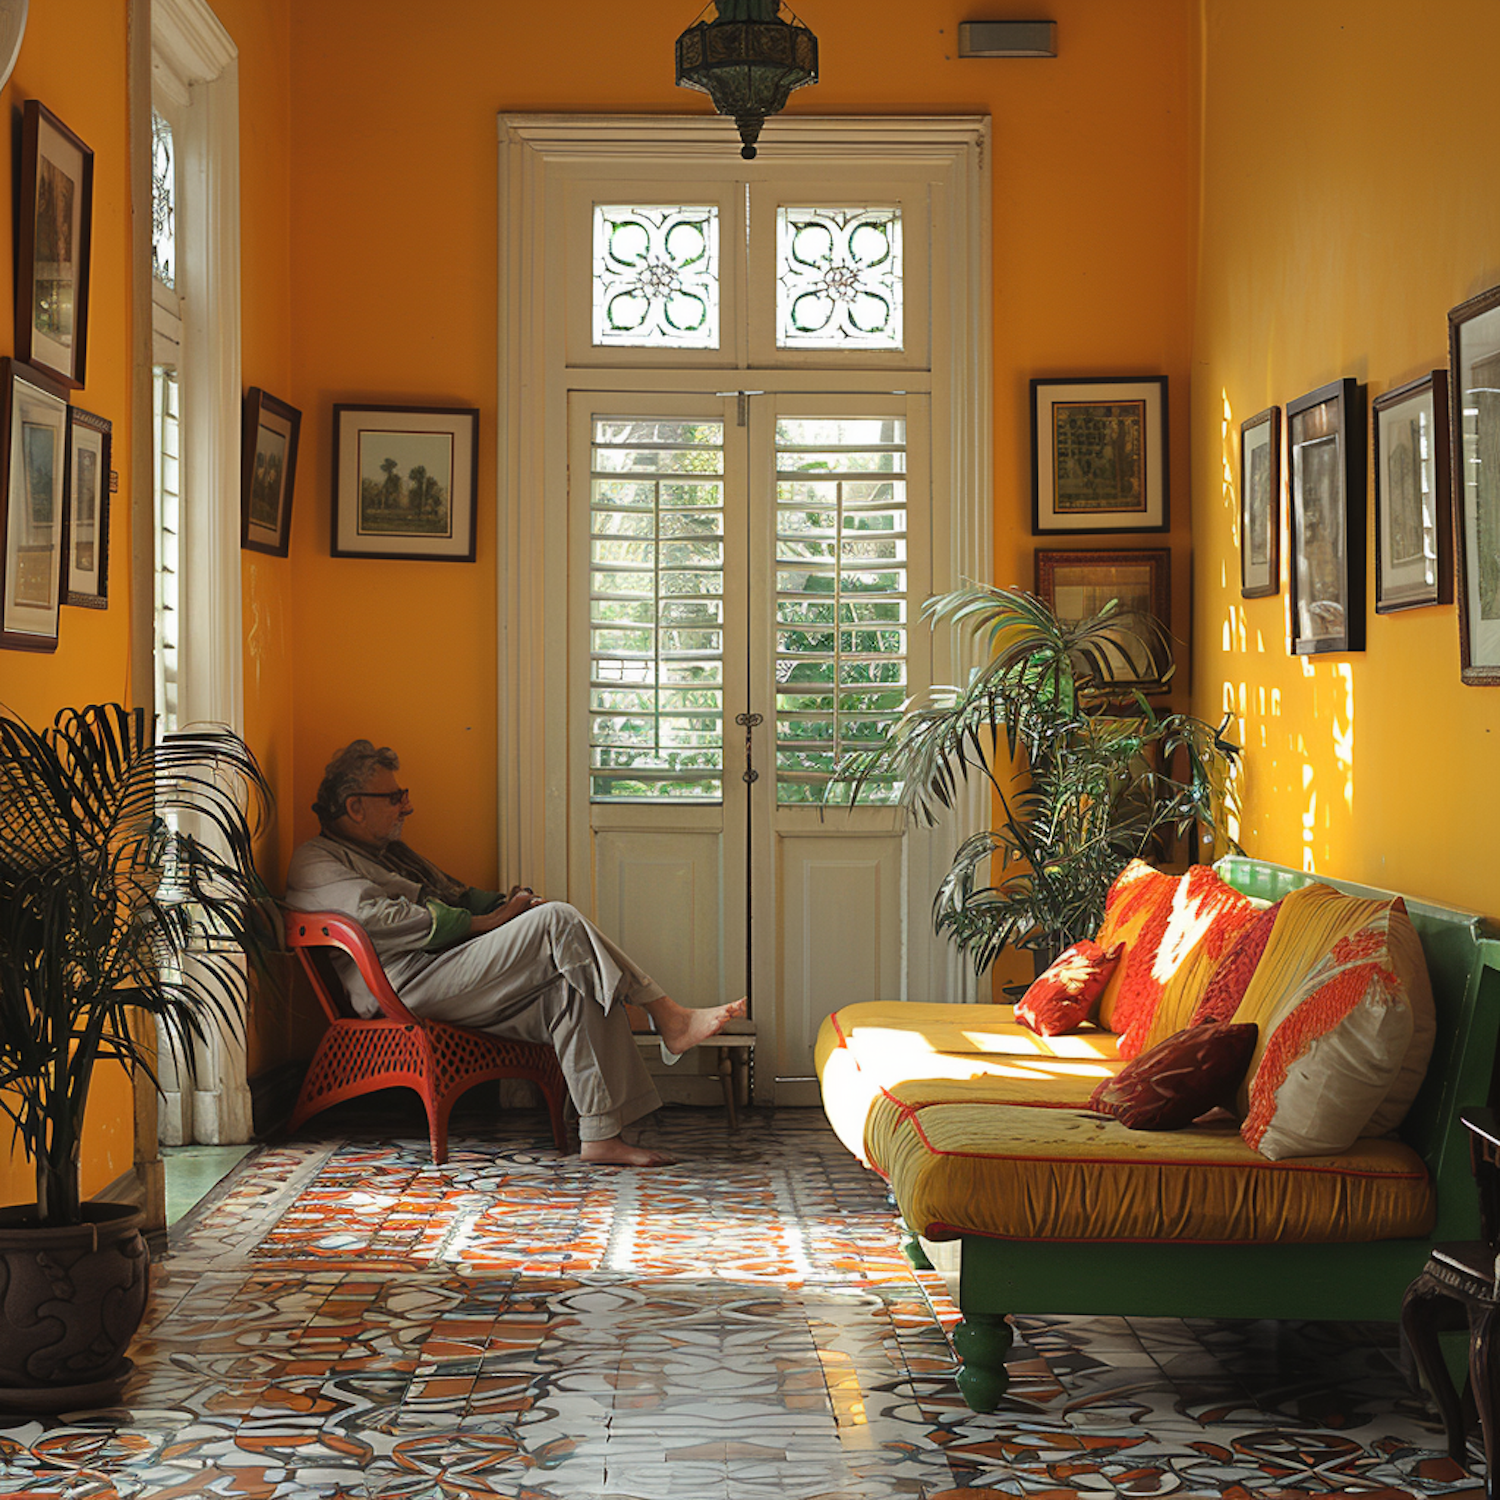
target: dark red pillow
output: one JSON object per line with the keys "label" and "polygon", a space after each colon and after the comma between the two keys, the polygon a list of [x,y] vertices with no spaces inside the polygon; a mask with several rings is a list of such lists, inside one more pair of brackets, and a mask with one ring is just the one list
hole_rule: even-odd
{"label": "dark red pillow", "polygon": [[1017,1021],[1043,1036],[1056,1036],[1075,1030],[1085,1022],[1096,1005],[1122,955],[1124,945],[1119,942],[1106,951],[1091,939],[1083,939],[1067,948],[1031,985],[1014,1009]]}
{"label": "dark red pillow", "polygon": [[1168,1130],[1180,1128],[1232,1099],[1254,1052],[1258,1029],[1253,1023],[1206,1022],[1180,1031],[1130,1062],[1121,1072],[1101,1083],[1090,1098],[1090,1109],[1113,1116],[1129,1129]]}

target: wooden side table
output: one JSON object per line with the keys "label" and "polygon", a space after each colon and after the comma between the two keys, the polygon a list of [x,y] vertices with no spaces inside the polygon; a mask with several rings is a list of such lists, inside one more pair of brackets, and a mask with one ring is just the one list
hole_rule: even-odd
{"label": "wooden side table", "polygon": [[[738,1131],[737,1105],[748,1101],[750,1068],[756,1039],[756,1025],[752,1019],[741,1018],[730,1021],[723,1030],[704,1045],[717,1048],[717,1067],[730,1131]],[[659,1040],[653,1031],[635,1031],[637,1045],[654,1055],[659,1046]]]}
{"label": "wooden side table", "polygon": [[1482,1241],[1434,1244],[1425,1267],[1404,1293],[1400,1322],[1420,1374],[1438,1404],[1447,1437],[1449,1456],[1462,1467],[1469,1467],[1463,1416],[1459,1398],[1441,1353],[1437,1332],[1462,1317],[1469,1331],[1469,1382],[1480,1420],[1486,1469],[1485,1488],[1487,1500],[1500,1500],[1500,1432],[1497,1428],[1495,1345],[1496,1315],[1500,1307],[1496,1250],[1497,1212],[1500,1206],[1500,1122],[1492,1109],[1465,1110],[1460,1118],[1470,1133],[1471,1160],[1479,1193]]}

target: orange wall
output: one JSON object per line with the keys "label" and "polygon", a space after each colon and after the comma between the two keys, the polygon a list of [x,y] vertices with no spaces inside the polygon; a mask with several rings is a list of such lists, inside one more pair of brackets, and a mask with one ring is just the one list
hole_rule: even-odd
{"label": "orange wall", "polygon": [[[121,484],[111,503],[109,605],[105,611],[63,608],[56,653],[0,652],[0,704],[33,723],[47,723],[61,707],[96,701],[139,699],[146,686],[129,682],[130,560],[130,297],[126,7],[115,0],[84,0],[72,6],[32,5],[16,70],[0,97],[18,132],[21,102],[38,97],[94,149],[95,165],[87,385],[72,401],[113,421],[113,463]],[[288,0],[214,0],[217,11],[239,47],[244,235],[242,270],[245,382],[284,392],[290,385],[288,204],[289,146]],[[290,599],[290,563],[246,553],[245,571],[246,631],[246,732],[284,803],[289,795],[291,700],[283,632]],[[119,1069],[100,1067],[84,1133],[83,1190],[93,1193],[130,1169],[133,1156],[131,1089]],[[31,1164],[0,1156],[0,1202],[30,1201],[33,1195]],[[266,997],[268,1038],[252,1037],[252,1055],[285,1052],[285,1002]],[[11,152],[0,154],[0,217],[10,230],[15,189]],[[286,835],[273,827],[262,851],[267,870],[277,869]],[[12,266],[7,255],[0,258],[0,307],[12,305]],[[8,319],[0,333],[0,353],[14,350]]]}
{"label": "orange wall", "polygon": [[[672,84],[672,40],[695,16],[658,6],[627,14],[605,0],[527,7],[463,0],[426,8],[416,26],[405,0],[324,0],[292,13],[294,398],[306,414],[294,538],[296,639],[310,648],[294,667],[297,838],[316,831],[307,806],[329,752],[360,733],[397,747],[417,800],[415,838],[443,864],[482,884],[520,873],[496,871],[496,691],[495,477],[498,111],[705,112],[707,100]],[[1173,479],[1179,634],[1187,634],[1187,442],[1196,177],[1196,59],[1192,0],[1053,0],[1061,54],[1056,60],[958,60],[955,33],[972,10],[952,1],[820,0],[801,9],[821,41],[822,82],[793,96],[789,113],[988,113],[993,119],[997,576],[1031,585],[1028,378],[1043,374],[1167,373],[1172,383]],[[481,411],[479,558],[472,566],[329,558],[331,405],[341,399],[472,405]]]}
{"label": "orange wall", "polygon": [[[1201,256],[1196,322],[1193,452],[1197,662],[1192,697],[1202,717],[1233,705],[1248,749],[1243,842],[1251,854],[1493,913],[1500,912],[1500,863],[1483,856],[1500,838],[1500,807],[1493,793],[1500,737],[1500,692],[1460,685],[1456,610],[1452,605],[1377,617],[1368,599],[1366,651],[1320,659],[1289,657],[1284,525],[1281,597],[1241,600],[1237,538],[1238,430],[1243,419],[1346,375],[1368,384],[1368,398],[1446,364],[1447,309],[1500,281],[1500,158],[1466,121],[1489,87],[1489,61],[1500,47],[1500,9],[1490,0],[1450,0],[1437,24],[1417,24],[1404,0],[1202,0],[1204,84]],[[1373,589],[1373,511],[1366,569]]]}

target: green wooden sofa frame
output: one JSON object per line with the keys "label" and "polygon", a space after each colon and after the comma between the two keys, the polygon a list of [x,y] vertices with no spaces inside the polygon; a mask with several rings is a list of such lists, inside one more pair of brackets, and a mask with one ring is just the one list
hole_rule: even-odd
{"label": "green wooden sofa frame", "polygon": [[[1310,1320],[1398,1321],[1406,1285],[1424,1268],[1431,1242],[1478,1239],[1478,1204],[1460,1110],[1491,1102],[1500,1025],[1500,926],[1480,916],[1407,898],[1407,907],[1423,945],[1434,993],[1439,1030],[1426,1080],[1399,1134],[1424,1158],[1436,1186],[1437,1220],[1429,1237],[1352,1243],[1207,1246],[1166,1241],[1065,1243],[962,1236],[958,1299],[963,1318],[953,1333],[960,1391],[974,1411],[994,1411],[1006,1389],[1005,1359],[1014,1338],[1006,1314],[1018,1313]],[[1229,885],[1270,902],[1315,879],[1356,896],[1389,898],[1390,892],[1233,855],[1218,862],[1217,869]],[[928,1261],[918,1241],[908,1251],[920,1265]]]}

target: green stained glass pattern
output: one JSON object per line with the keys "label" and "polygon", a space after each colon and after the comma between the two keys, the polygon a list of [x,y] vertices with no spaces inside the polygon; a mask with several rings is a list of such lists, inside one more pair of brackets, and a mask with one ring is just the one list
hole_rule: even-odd
{"label": "green stained glass pattern", "polygon": [[[903,706],[907,691],[907,536],[905,424],[901,419],[782,419],[777,423],[776,608],[775,628],[777,800],[785,804],[822,802],[832,770],[843,756],[878,745]],[[866,784],[865,801],[894,801],[900,786],[891,781]]]}
{"label": "green stained glass pattern", "polygon": [[895,350],[903,349],[902,223],[899,209],[866,207],[841,209],[781,207],[778,211],[777,250],[777,343],[780,348]]}
{"label": "green stained glass pattern", "polygon": [[720,800],[723,782],[723,571],[724,567],[723,428],[717,421],[597,418],[593,425],[590,525],[590,794],[595,801]]}
{"label": "green stained glass pattern", "polygon": [[718,209],[714,206],[649,206],[597,205],[593,214],[593,343],[599,346],[688,349],[719,347]]}

